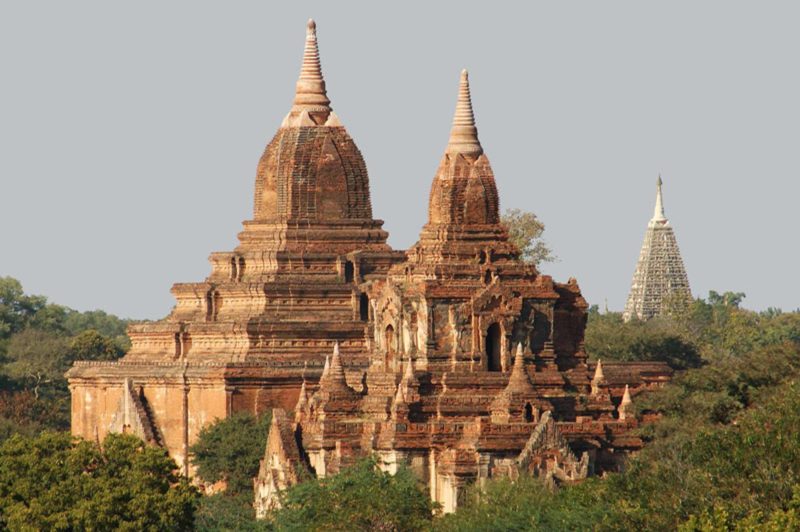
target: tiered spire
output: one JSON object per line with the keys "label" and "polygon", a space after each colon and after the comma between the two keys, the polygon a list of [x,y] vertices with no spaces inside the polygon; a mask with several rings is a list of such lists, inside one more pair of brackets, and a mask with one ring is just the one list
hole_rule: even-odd
{"label": "tiered spire", "polygon": [[465,68],[461,73],[459,93],[450,136],[447,152],[453,154],[459,154],[480,155],[483,151],[478,138],[477,130],[472,106],[468,72]]}
{"label": "tiered spire", "polygon": [[528,392],[533,390],[533,385],[530,380],[529,376],[524,367],[524,361],[522,343],[518,343],[516,351],[513,365],[507,388],[508,391],[519,392]]}
{"label": "tiered spire", "polygon": [[[320,390],[330,391],[343,390],[349,390],[341,361],[338,341],[336,342],[333,349],[333,355],[330,360],[330,365],[323,371],[323,375],[320,381]],[[326,366],[328,361],[326,357]]]}
{"label": "tiered spire", "polygon": [[649,222],[632,282],[630,292],[622,318],[627,321],[635,317],[644,320],[651,318],[664,312],[664,301],[669,301],[672,309],[687,304],[691,297],[688,280],[673,229],[664,213],[661,175],[657,180],[656,200],[653,216]]}
{"label": "tiered spire", "polygon": [[316,24],[313,19],[308,19],[305,46],[302,66],[300,75],[296,85],[296,92],[293,110],[313,112],[314,111],[330,111],[330,101],[327,96],[325,83],[321,69],[316,33]]}

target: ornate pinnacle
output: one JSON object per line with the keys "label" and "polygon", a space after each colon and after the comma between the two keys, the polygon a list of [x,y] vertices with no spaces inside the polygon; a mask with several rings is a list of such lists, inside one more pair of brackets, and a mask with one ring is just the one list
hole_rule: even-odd
{"label": "ornate pinnacle", "polygon": [[602,361],[598,360],[595,372],[591,383],[602,383],[605,379],[602,367]]}
{"label": "ornate pinnacle", "polygon": [[311,18],[307,24],[305,47],[301,72],[296,85],[296,93],[294,101],[293,111],[330,111],[330,101],[327,97],[325,83],[321,70],[316,33],[316,24]]}
{"label": "ornate pinnacle", "polygon": [[621,400],[621,405],[628,405],[632,404],[632,401],[629,389],[629,385],[626,384],[623,396]]}
{"label": "ornate pinnacle", "polygon": [[515,354],[514,361],[509,378],[509,382],[506,389],[510,391],[515,391],[520,392],[525,391],[532,387],[529,376],[525,370],[522,344],[521,342],[517,344],[517,348]]}
{"label": "ornate pinnacle", "polygon": [[458,99],[454,116],[447,152],[453,154],[462,154],[479,155],[483,153],[478,137],[472,106],[468,75],[467,69],[461,71],[461,75]]}
{"label": "ornate pinnacle", "polygon": [[629,390],[629,386],[626,384],[622,399],[618,408],[618,414],[620,420],[625,420],[632,415],[632,401]]}

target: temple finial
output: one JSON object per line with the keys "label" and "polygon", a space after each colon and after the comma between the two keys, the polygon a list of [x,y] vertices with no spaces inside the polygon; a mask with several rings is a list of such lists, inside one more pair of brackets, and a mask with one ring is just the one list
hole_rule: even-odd
{"label": "temple finial", "polygon": [[663,205],[662,192],[662,183],[661,174],[659,173],[657,181],[657,192],[656,201],[653,218],[652,218],[651,222],[665,223],[667,220],[665,216]]}
{"label": "temple finial", "polygon": [[330,101],[327,97],[325,83],[321,70],[316,33],[316,25],[313,19],[308,19],[304,53],[301,71],[297,84],[293,110],[311,112],[330,111]]}
{"label": "temple finial", "polygon": [[601,382],[605,380],[604,374],[602,366],[602,361],[598,360],[592,382]]}
{"label": "temple finial", "polygon": [[628,385],[626,384],[623,395],[618,410],[619,420],[626,420],[627,418],[632,416],[633,412],[632,401]]}
{"label": "temple finial", "polygon": [[479,155],[483,153],[478,137],[471,100],[468,73],[466,69],[461,71],[459,93],[451,131],[450,138],[447,149],[447,153],[462,154]]}

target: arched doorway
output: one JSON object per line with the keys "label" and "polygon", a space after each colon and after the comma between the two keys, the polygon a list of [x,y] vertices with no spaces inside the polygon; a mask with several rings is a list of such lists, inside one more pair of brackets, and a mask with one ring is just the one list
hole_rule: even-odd
{"label": "arched doorway", "polygon": [[488,371],[502,371],[501,356],[501,334],[500,325],[497,323],[493,323],[488,329],[486,334],[485,343],[487,366]]}
{"label": "arched doorway", "polygon": [[529,423],[534,421],[533,409],[531,404],[530,403],[526,403],[524,410],[524,417],[525,421]]}
{"label": "arched doorway", "polygon": [[394,368],[394,362],[396,350],[396,337],[393,325],[388,325],[385,330],[385,337],[384,339],[386,352],[385,359],[385,366],[388,371]]}

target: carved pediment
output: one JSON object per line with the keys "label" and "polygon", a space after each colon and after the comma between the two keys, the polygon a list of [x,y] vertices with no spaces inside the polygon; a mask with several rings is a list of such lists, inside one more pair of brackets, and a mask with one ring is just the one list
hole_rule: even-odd
{"label": "carved pediment", "polygon": [[516,315],[520,313],[523,301],[521,296],[515,293],[507,287],[502,286],[501,281],[496,279],[486,287],[473,298],[472,305],[474,314],[497,313],[505,315]]}

